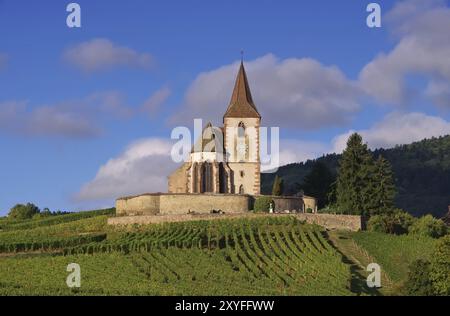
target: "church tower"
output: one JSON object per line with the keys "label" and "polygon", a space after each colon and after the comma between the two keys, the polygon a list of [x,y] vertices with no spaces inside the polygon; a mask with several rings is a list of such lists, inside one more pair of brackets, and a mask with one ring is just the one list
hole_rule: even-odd
{"label": "church tower", "polygon": [[230,103],[223,118],[224,126],[224,137],[225,149],[227,156],[227,161],[232,173],[231,193],[258,195],[260,194],[260,156],[259,152],[260,136],[259,129],[261,121],[261,117],[253,101],[246,73],[243,62],[241,62]]}

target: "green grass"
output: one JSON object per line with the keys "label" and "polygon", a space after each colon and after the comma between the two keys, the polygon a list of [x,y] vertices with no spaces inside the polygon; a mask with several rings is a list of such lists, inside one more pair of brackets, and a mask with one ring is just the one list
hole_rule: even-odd
{"label": "green grass", "polygon": [[380,265],[394,282],[403,282],[407,278],[408,272],[408,266],[414,261],[421,258],[426,259],[430,257],[436,242],[436,239],[421,237],[410,235],[403,235],[399,236],[372,232],[359,232],[351,235],[352,237],[359,246],[366,250],[371,257]]}

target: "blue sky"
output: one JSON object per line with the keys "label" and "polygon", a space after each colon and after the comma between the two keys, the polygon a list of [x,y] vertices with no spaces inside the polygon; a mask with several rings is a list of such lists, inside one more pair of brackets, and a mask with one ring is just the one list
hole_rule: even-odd
{"label": "blue sky", "polygon": [[280,126],[282,163],[299,161],[342,149],[346,136],[353,130],[361,132],[371,147],[386,147],[450,133],[450,68],[449,3],[441,0],[377,1],[382,9],[382,28],[368,28],[366,22],[368,1],[285,1],[208,1],[204,0],[174,1],[80,1],[82,28],[68,28],[66,22],[68,1],[0,1],[0,216],[16,203],[30,202],[56,210],[79,210],[112,205],[116,195],[164,190],[165,177],[175,166],[166,162],[171,129],[181,124],[192,127],[192,117],[218,121],[227,107],[242,48],[255,101],[267,126]]}

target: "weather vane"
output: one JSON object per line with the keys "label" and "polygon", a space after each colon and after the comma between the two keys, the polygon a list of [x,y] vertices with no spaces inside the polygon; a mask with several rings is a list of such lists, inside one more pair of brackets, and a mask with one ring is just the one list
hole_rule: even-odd
{"label": "weather vane", "polygon": [[241,62],[243,62],[244,51],[245,50],[241,49]]}

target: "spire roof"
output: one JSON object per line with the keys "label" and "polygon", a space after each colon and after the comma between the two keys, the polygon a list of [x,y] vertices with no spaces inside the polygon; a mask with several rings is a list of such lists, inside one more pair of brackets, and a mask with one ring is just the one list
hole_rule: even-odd
{"label": "spire roof", "polygon": [[240,68],[236,80],[230,103],[226,112],[223,118],[238,118],[242,117],[249,118],[260,118],[260,115],[257,110],[252,98],[251,92],[249,86],[247,77],[243,62],[241,61]]}

